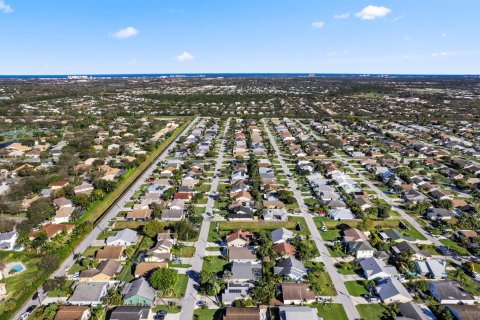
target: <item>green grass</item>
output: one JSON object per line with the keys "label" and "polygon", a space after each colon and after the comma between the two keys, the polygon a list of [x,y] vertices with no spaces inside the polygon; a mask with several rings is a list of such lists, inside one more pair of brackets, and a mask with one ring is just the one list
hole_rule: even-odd
{"label": "green grass", "polygon": [[53,290],[48,292],[48,297],[64,297],[68,296],[71,292],[71,287],[74,282],[73,280],[67,280],[65,283],[65,284],[62,289]]}
{"label": "green grass", "polygon": [[381,304],[360,304],[356,306],[356,307],[362,319],[375,320],[380,320],[386,318],[390,318],[389,308],[385,305]]}
{"label": "green grass", "polygon": [[222,247],[218,246],[213,246],[211,247],[205,247],[207,248],[204,250],[209,251],[215,252],[216,251],[220,251]]}
{"label": "green grass", "polygon": [[338,229],[334,229],[332,230],[324,231],[320,232],[321,236],[324,241],[332,241],[340,237],[340,232]]}
{"label": "green grass", "polygon": [[404,234],[419,240],[427,240],[419,231],[408,222],[406,220],[402,220],[402,221],[408,228],[408,230],[402,230]]}
{"label": "green grass", "polygon": [[181,310],[181,308],[175,305],[170,306],[162,305],[157,305],[151,310],[155,313],[161,310],[167,311],[167,313],[170,313],[175,314],[180,312]]}
{"label": "green grass", "polygon": [[453,250],[455,251],[460,255],[470,256],[471,255],[469,251],[468,250],[452,240],[448,239],[441,239],[440,242],[444,245],[450,249],[448,250]]}
{"label": "green grass", "polygon": [[174,263],[170,263],[169,266],[171,268],[190,268],[193,266],[190,264],[182,264]]}
{"label": "green grass", "polygon": [[190,258],[195,254],[196,247],[190,246],[183,246],[179,249],[176,249],[175,247],[171,250],[172,254],[179,257]]}
{"label": "green grass", "polygon": [[365,282],[360,280],[361,281],[347,281],[346,280],[345,285],[350,295],[355,296],[360,296],[364,294],[369,294],[368,290],[365,287],[366,283]]}
{"label": "green grass", "polygon": [[194,314],[197,315],[199,320],[219,320],[221,319],[223,314],[222,310],[218,309],[195,309]]}
{"label": "green grass", "polygon": [[186,288],[188,281],[188,276],[183,274],[178,274],[177,277],[177,281],[173,288],[173,292],[170,292],[166,294],[162,295],[162,297],[167,298],[180,298],[184,296],[186,289]]}
{"label": "green grass", "polygon": [[175,139],[188,125],[194,118],[188,117],[185,122],[175,130],[171,136],[164,140],[156,150],[148,155],[145,161],[136,168],[129,169],[121,178],[114,191],[106,195],[102,200],[92,204],[92,205],[82,217],[77,221],[81,222],[87,220],[94,222],[100,219],[103,215],[117,200],[128,188],[148,167]]}
{"label": "green grass", "polygon": [[203,264],[203,268],[204,268],[209,271],[217,273],[223,271],[225,265],[228,264],[228,261],[224,259],[223,260],[221,256],[206,256]]}
{"label": "green grass", "polygon": [[318,315],[322,317],[325,320],[348,320],[348,318],[341,304],[320,304],[318,305],[314,305],[313,307],[317,308],[318,312]]}

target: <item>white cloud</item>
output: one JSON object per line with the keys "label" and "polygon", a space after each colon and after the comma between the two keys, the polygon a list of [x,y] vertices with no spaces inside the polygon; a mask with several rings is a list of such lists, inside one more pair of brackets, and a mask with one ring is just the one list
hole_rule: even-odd
{"label": "white cloud", "polygon": [[355,14],[355,16],[360,18],[363,20],[374,20],[378,18],[383,17],[391,13],[391,9],[388,8],[383,6],[379,6],[369,5],[361,10],[361,11]]}
{"label": "white cloud", "polygon": [[456,52],[441,51],[443,52],[438,52],[432,53],[432,57],[442,57],[451,56],[456,54]]}
{"label": "white cloud", "polygon": [[446,33],[441,33],[440,36],[442,37],[446,37],[449,35]]}
{"label": "white cloud", "polygon": [[321,29],[325,26],[325,22],[323,21],[317,21],[312,23],[312,27],[316,28],[317,29]]}
{"label": "white cloud", "polygon": [[6,1],[0,0],[0,1],[0,12],[7,13],[12,13],[14,12],[13,8],[8,4],[4,2]]}
{"label": "white cloud", "polygon": [[193,55],[187,52],[183,52],[183,53],[175,57],[175,59],[179,62],[184,62],[193,60],[196,58]]}
{"label": "white cloud", "polygon": [[119,30],[113,34],[113,36],[119,39],[124,39],[132,37],[138,35],[139,31],[135,28],[131,26],[124,28]]}
{"label": "white cloud", "polygon": [[348,12],[349,13],[338,14],[334,15],[334,18],[338,20],[342,19],[346,19],[350,17],[350,13]]}

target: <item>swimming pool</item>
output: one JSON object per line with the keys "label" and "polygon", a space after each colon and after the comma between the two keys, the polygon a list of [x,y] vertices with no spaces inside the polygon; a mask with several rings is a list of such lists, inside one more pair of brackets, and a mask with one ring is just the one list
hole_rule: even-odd
{"label": "swimming pool", "polygon": [[22,265],[18,264],[17,265],[13,265],[10,270],[12,271],[12,270],[16,272],[17,273],[21,272],[24,269]]}

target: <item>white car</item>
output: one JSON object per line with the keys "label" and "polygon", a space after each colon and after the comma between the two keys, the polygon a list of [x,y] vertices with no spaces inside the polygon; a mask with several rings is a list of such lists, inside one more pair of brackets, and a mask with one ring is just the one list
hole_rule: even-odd
{"label": "white car", "polygon": [[19,318],[18,320],[25,320],[29,317],[30,313],[31,312],[24,312]]}

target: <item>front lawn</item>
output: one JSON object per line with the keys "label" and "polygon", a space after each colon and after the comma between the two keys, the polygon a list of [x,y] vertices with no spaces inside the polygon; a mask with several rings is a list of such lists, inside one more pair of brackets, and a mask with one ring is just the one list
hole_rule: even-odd
{"label": "front lawn", "polygon": [[180,246],[178,249],[177,246],[174,246],[171,251],[174,256],[182,257],[187,258],[192,258],[195,253],[196,247],[192,246]]}
{"label": "front lawn", "polygon": [[173,288],[173,293],[171,292],[165,295],[165,294],[160,297],[167,298],[176,298],[178,299],[183,297],[185,293],[187,284],[188,284],[188,276],[183,274],[178,274],[177,276],[177,280]]}
{"label": "front lawn", "polygon": [[206,256],[203,265],[203,269],[216,273],[222,272],[224,270],[224,266],[229,262],[220,256]]}
{"label": "front lawn", "polygon": [[358,297],[364,294],[369,294],[369,292],[365,287],[366,283],[365,282],[360,280],[361,281],[347,281],[346,280],[345,285],[350,295]]}
{"label": "front lawn", "polygon": [[381,304],[360,304],[356,306],[356,307],[362,319],[374,320],[389,319],[391,318],[389,308],[388,306]]}
{"label": "front lawn", "polygon": [[325,320],[347,320],[348,318],[341,304],[320,304],[318,305],[314,305],[313,307],[317,308],[318,312],[318,315],[324,319]]}
{"label": "front lawn", "polygon": [[198,316],[198,320],[218,320],[222,319],[223,313],[221,309],[196,309],[194,312],[194,314]]}
{"label": "front lawn", "polygon": [[454,241],[449,239],[441,239],[440,242],[444,245],[450,250],[452,250],[456,251],[459,255],[464,256],[469,256],[471,255],[469,251],[465,248],[460,245]]}
{"label": "front lawn", "polygon": [[324,241],[331,241],[335,240],[340,237],[340,231],[337,229],[332,229],[334,230],[329,230],[320,232],[321,236]]}

